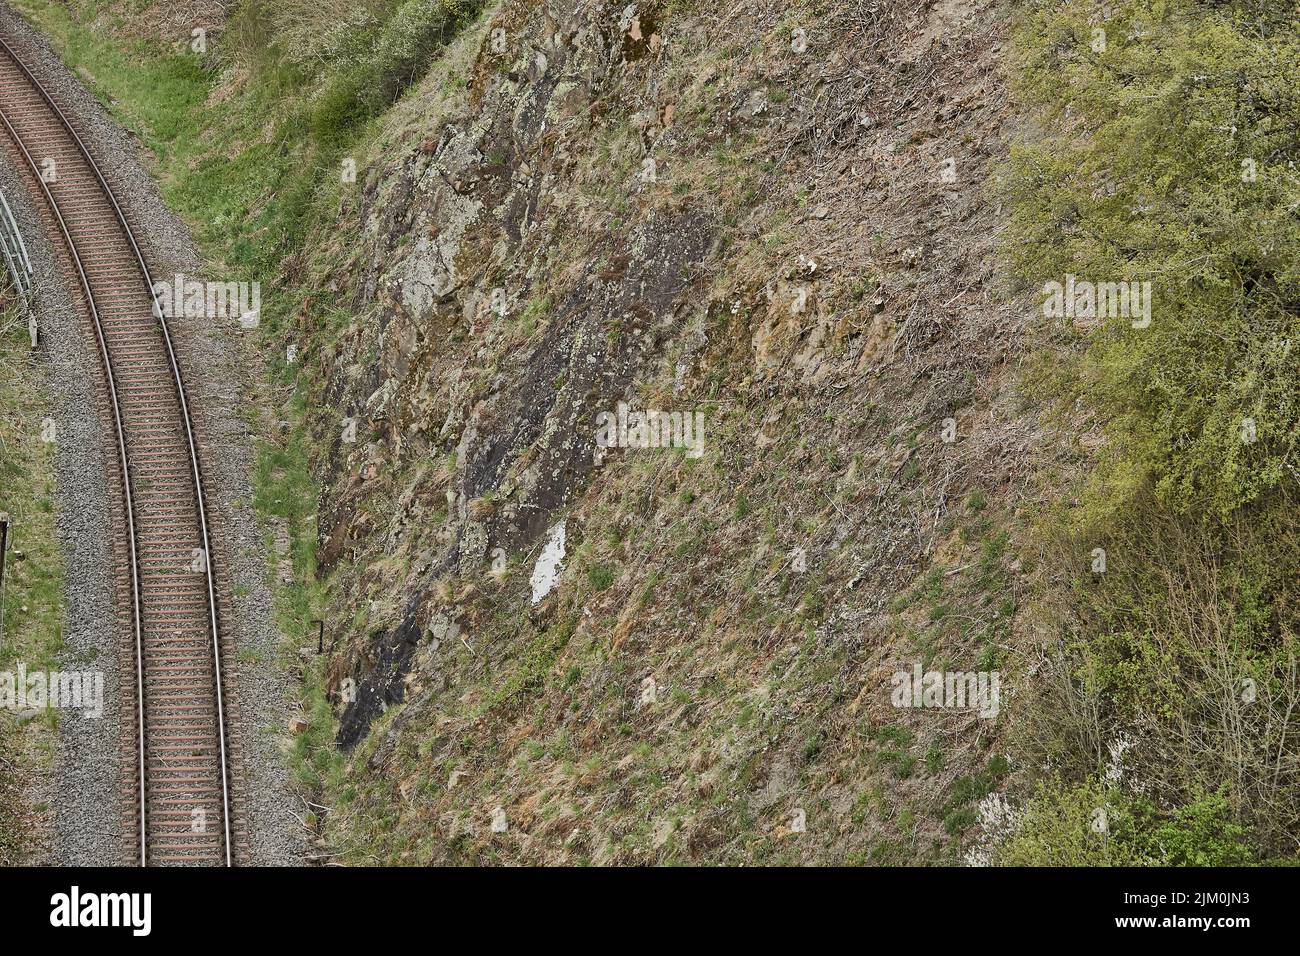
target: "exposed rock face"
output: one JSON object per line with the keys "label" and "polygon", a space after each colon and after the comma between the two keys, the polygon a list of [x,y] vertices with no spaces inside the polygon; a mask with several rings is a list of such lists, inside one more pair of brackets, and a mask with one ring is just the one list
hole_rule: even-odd
{"label": "exposed rock face", "polygon": [[[361,368],[350,362],[331,390],[352,417],[364,418],[375,438],[347,456],[348,489],[323,533],[326,564],[340,556],[342,531],[361,517],[345,503],[364,493],[361,483],[382,472],[406,472],[432,456],[456,454],[456,474],[446,491],[448,516],[434,559],[438,572],[481,573],[491,548],[513,555],[528,549],[587,479],[594,465],[594,420],[655,365],[680,329],[718,230],[712,210],[687,203],[675,209],[647,208],[576,241],[566,182],[587,129],[582,121],[628,66],[619,58],[620,32],[589,5],[569,3],[545,8],[530,18],[528,40],[541,29],[539,49],[523,39],[498,57],[489,42],[481,57],[473,112],[439,128],[398,166],[368,180],[360,214],[370,246],[357,306],[369,320],[349,330],[343,354],[377,353],[378,361]],[[377,657],[344,716],[339,742],[351,746],[385,704],[402,700],[401,680],[411,656],[401,650],[419,637],[408,616],[400,628],[377,639]],[[468,505],[491,495],[506,499],[501,507],[471,515]],[[522,314],[539,329],[523,342],[509,328]],[[577,255],[575,264],[556,260],[554,245],[563,241]],[[454,346],[466,333],[478,347],[472,352]],[[488,370],[481,361],[488,356],[506,359]],[[567,272],[558,283],[548,273],[561,267]]]}
{"label": "exposed rock face", "polygon": [[344,747],[352,747],[367,731],[371,722],[384,711],[389,703],[400,702],[404,696],[403,680],[422,635],[412,613],[405,618],[400,626],[381,635],[373,653],[377,654],[372,672],[356,690],[356,697],[343,714],[338,734],[338,743]]}

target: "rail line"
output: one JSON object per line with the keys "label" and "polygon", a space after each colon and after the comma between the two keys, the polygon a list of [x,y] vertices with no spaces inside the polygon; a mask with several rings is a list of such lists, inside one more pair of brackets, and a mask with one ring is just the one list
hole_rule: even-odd
{"label": "rail line", "polygon": [[222,655],[223,635],[207,503],[191,411],[167,319],[155,295],[153,278],[129,222],[94,158],[63,110],[5,38],[0,36],[0,119],[13,151],[29,174],[54,245],[66,252],[65,273],[80,296],[76,305],[95,333],[112,424],[116,477],[120,485],[124,554],[118,555],[119,593],[129,595],[130,628],[124,644],[133,666],[133,702],[134,770],[125,774],[131,795],[129,816],[139,864],[234,864],[236,840]]}

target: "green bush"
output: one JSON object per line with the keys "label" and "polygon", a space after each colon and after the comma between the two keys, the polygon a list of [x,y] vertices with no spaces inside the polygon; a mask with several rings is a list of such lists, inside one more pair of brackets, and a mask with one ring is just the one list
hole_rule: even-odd
{"label": "green bush", "polygon": [[[1149,482],[1178,513],[1226,515],[1248,503],[1266,500],[1294,481],[1300,430],[1300,216],[1300,176],[1293,163],[1300,154],[1300,34],[1295,15],[1261,19],[1252,3],[1116,2],[1110,21],[1093,20],[1091,2],[1030,2],[1017,39],[1021,94],[1061,131],[1013,152],[1013,257],[1017,273],[1040,302],[1042,285],[1072,275],[1094,282],[1132,280],[1152,283],[1151,326],[1135,329],[1130,318],[1108,319],[1088,335],[1082,359],[1059,370],[1065,390],[1101,411],[1109,441],[1089,491],[1093,507],[1112,513]],[[1093,51],[1091,30],[1105,29],[1105,52]]]}
{"label": "green bush", "polygon": [[396,101],[403,91],[425,73],[445,44],[477,14],[483,4],[477,0],[406,0],[370,30],[360,30],[354,34],[349,55],[339,60],[336,70],[326,83],[317,101],[312,120],[312,134],[319,144],[329,147],[342,145],[368,120],[379,115]]}
{"label": "green bush", "polygon": [[[1300,473],[1300,344],[1300,90],[1300,21],[1294,9],[1243,0],[1118,0],[1106,18],[1085,0],[1024,0],[1014,38],[1018,95],[1039,115],[1042,138],[1014,148],[1007,178],[1012,213],[1006,248],[1021,288],[1040,306],[1049,282],[1150,282],[1150,325],[1133,315],[1101,316],[1082,322],[1044,312],[1026,389],[1052,397],[1072,423],[1086,407],[1104,435],[1091,474],[1041,521],[1047,588],[1042,604],[1061,635],[1058,653],[1029,693],[1039,695],[1019,722],[1028,765],[1057,767],[1077,790],[1035,801],[1026,840],[1064,827],[1056,860],[1194,863],[1229,857],[1206,826],[1241,827],[1264,853],[1295,852],[1289,836],[1300,823],[1300,759],[1290,717],[1297,705],[1297,477]],[[1100,842],[1079,830],[1080,799],[1098,800],[1095,781],[1117,739],[1139,742],[1123,756],[1122,779],[1140,781],[1148,804],[1115,804],[1109,840]],[[1096,547],[1106,551],[1105,571],[1092,568]],[[1026,859],[1048,852],[1020,845]],[[1117,841],[1131,821],[1133,838]]]}
{"label": "green bush", "polygon": [[1007,866],[1221,866],[1250,864],[1254,859],[1246,829],[1233,821],[1229,804],[1222,792],[1204,795],[1170,813],[1160,813],[1148,801],[1123,796],[1117,789],[1090,782],[1070,787],[1056,781],[1043,785],[1027,807],[1018,829],[995,853],[994,863]]}
{"label": "green bush", "polygon": [[1139,835],[1144,843],[1144,853],[1159,860],[1163,865],[1186,866],[1220,866],[1245,865],[1253,862],[1253,854],[1246,840],[1249,831],[1232,821],[1228,801],[1221,790],[1175,810],[1172,815],[1142,830]]}

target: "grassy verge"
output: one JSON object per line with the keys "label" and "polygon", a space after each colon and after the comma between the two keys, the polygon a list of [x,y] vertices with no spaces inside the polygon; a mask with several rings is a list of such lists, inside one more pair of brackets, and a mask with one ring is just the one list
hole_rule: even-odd
{"label": "grassy verge", "polygon": [[[291,766],[296,781],[314,793],[320,792],[341,761],[333,743],[335,724],[325,690],[324,658],[314,657],[304,665],[298,650],[316,643],[317,634],[315,621],[321,618],[327,605],[327,590],[316,574],[316,550],[317,538],[315,514],[316,488],[308,468],[305,430],[296,425],[283,443],[262,442],[259,447],[258,467],[254,479],[254,504],[267,530],[268,555],[277,553],[270,526],[276,522],[287,536],[295,584],[276,588],[275,622],[284,639],[280,664],[287,669],[300,668],[302,705],[308,724],[307,730],[295,737],[291,752]],[[295,416],[302,417],[300,401],[291,402]]]}
{"label": "grassy verge", "polygon": [[[1031,385],[1058,400],[1059,415],[1092,432],[1094,455],[1081,462],[1078,494],[1041,516],[1039,540],[1046,558],[1044,621],[1059,637],[1060,651],[1041,673],[1035,701],[1022,721],[1028,765],[1052,765],[1005,859],[1018,863],[1231,863],[1293,856],[1300,819],[1300,737],[1297,723],[1297,476],[1300,418],[1295,343],[1300,335],[1300,185],[1299,19],[1294,10],[1251,2],[1117,2],[1103,20],[1091,3],[1025,2],[1015,45],[1020,95],[1050,133],[1013,153],[1010,252],[1014,272],[1043,306],[1042,341]],[[1090,307],[1085,283],[1147,283],[1146,310]],[[1073,313],[1052,307],[1050,283],[1074,282]]]}
{"label": "grassy verge", "polygon": [[[11,523],[3,595],[3,636],[0,640],[0,671],[13,672],[21,663],[29,672],[54,669],[63,643],[63,565],[55,526],[53,456],[55,433],[50,430],[41,375],[28,345],[25,321],[9,310],[0,313],[0,507]],[[23,786],[49,766],[57,743],[56,710],[46,709],[39,717],[0,709],[0,866],[23,862],[35,848],[37,816],[42,808],[27,802]]]}

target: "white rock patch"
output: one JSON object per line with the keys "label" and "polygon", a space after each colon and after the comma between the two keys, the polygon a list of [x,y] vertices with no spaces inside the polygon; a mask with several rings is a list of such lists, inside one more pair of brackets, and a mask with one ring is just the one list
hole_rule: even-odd
{"label": "white rock patch", "polygon": [[562,569],[566,545],[566,523],[562,521],[551,529],[546,545],[535,566],[530,579],[532,590],[532,604],[537,604],[550,592],[558,580]]}

